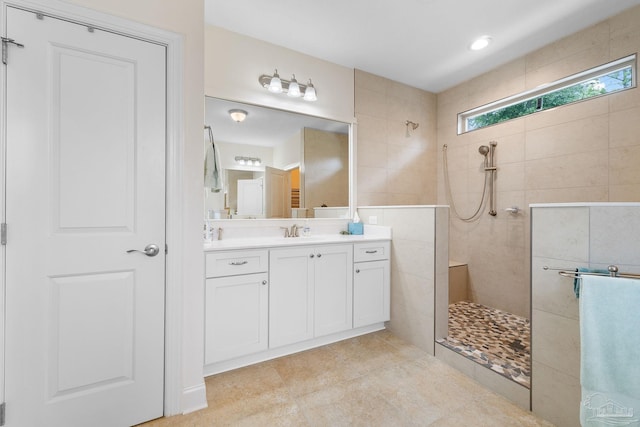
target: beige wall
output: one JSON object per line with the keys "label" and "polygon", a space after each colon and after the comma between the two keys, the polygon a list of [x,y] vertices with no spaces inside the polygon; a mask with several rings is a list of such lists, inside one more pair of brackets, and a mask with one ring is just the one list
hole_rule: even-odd
{"label": "beige wall", "polygon": [[[202,253],[202,208],[203,204],[202,189],[202,146],[204,114],[203,108],[204,80],[204,24],[203,20],[204,8],[203,0],[186,0],[178,2],[163,2],[160,6],[156,0],[71,0],[72,3],[179,34],[184,37],[183,82],[184,93],[181,106],[184,119],[184,152],[176,157],[181,158],[184,172],[182,198],[184,221],[182,225],[184,233],[182,263],[185,267],[182,278],[183,319],[177,319],[183,326],[182,385],[185,390],[204,391],[202,372],[204,345],[202,337],[204,333],[204,308],[202,302],[204,287],[203,279],[204,263]],[[183,402],[183,410],[191,404],[199,404],[198,399],[203,397],[198,394],[192,402]]]}
{"label": "beige wall", "polygon": [[[358,124],[357,135],[357,206],[417,205],[436,204],[436,95],[361,71],[355,70],[355,111]],[[419,127],[407,139],[405,123],[408,120],[419,123]]]}
{"label": "beige wall", "polygon": [[[456,114],[461,112],[639,51],[640,47],[640,6],[619,15],[593,26],[444,92],[438,95],[438,203],[448,203],[444,190],[441,154],[441,146],[447,143],[454,200],[461,214],[471,213],[479,199],[482,186],[481,157],[477,150],[479,145],[497,141],[496,158],[498,169],[496,181],[498,217],[493,218],[484,214],[479,222],[468,225],[452,218],[450,250],[451,259],[468,262],[471,290],[475,301],[529,317],[529,221],[527,207],[530,203],[589,201],[640,201],[640,120],[640,91],[636,89],[544,112],[462,135],[456,135]],[[503,210],[513,205],[526,209],[521,215],[513,216]]]}
{"label": "beige wall", "polygon": [[[353,121],[353,69],[326,61],[260,40],[212,26],[205,26],[205,95],[242,102],[302,113],[349,123]],[[292,99],[283,94],[275,95],[260,86],[258,79],[261,74],[272,74],[276,67],[282,79],[290,80],[294,73],[299,83],[306,83],[310,77],[317,90],[318,101],[308,102],[298,99]]]}

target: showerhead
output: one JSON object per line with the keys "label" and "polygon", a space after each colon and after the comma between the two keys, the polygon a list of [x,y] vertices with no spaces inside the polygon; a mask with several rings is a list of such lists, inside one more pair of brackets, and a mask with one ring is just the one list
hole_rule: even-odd
{"label": "showerhead", "polygon": [[481,145],[478,150],[481,155],[486,156],[489,152],[490,151],[489,147],[485,145]]}

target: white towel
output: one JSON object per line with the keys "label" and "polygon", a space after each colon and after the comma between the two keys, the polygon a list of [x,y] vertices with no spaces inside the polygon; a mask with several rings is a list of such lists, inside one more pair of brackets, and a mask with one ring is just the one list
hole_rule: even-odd
{"label": "white towel", "polygon": [[214,142],[213,135],[211,127],[205,127],[208,129],[210,142],[207,146],[207,149],[205,154],[204,169],[204,188],[210,188],[212,192],[220,192],[223,188],[222,170],[220,166],[220,154]]}
{"label": "white towel", "polygon": [[581,377],[582,397],[580,408],[580,419],[583,427],[616,426],[640,426],[640,365],[638,361],[640,354],[640,334],[638,330],[640,323],[640,280],[583,275],[580,294]]}

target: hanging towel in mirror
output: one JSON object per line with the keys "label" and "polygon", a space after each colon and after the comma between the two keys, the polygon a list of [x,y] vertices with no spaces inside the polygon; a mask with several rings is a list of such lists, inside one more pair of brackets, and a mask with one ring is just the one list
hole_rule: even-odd
{"label": "hanging towel in mirror", "polygon": [[212,130],[210,126],[204,126],[208,129],[210,144],[207,145],[207,149],[205,154],[204,169],[204,188],[210,188],[212,192],[220,192],[223,188],[222,171],[220,165],[220,154],[214,142]]}

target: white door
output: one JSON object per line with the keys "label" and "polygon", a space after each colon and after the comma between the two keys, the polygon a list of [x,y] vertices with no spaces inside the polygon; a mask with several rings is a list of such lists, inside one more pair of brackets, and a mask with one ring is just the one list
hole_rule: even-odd
{"label": "white door", "polygon": [[241,179],[237,181],[237,215],[263,215],[263,178],[256,179],[246,180]]}
{"label": "white door", "polygon": [[[6,217],[8,236],[6,251],[6,416],[7,426],[126,426],[163,415],[165,214],[165,47],[56,19],[8,7],[6,35],[23,44],[24,48],[9,47],[6,81],[7,114]],[[130,249],[143,250],[148,244],[158,245],[159,253],[152,257],[139,252],[126,253]]]}

